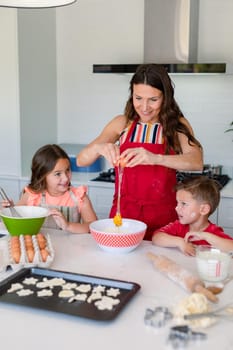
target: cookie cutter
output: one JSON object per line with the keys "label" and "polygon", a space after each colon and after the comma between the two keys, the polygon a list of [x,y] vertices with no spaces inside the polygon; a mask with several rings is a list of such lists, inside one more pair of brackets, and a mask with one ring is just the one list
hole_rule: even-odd
{"label": "cookie cutter", "polygon": [[187,346],[190,341],[195,341],[204,340],[207,338],[207,334],[202,332],[195,332],[187,325],[178,325],[180,326],[175,326],[170,328],[170,330],[168,338],[168,342],[170,342],[173,348],[174,349],[183,348]]}
{"label": "cookie cutter", "polygon": [[169,311],[167,307],[157,307],[154,309],[147,308],[145,313],[144,320],[145,324],[151,326],[159,328],[165,326],[166,323],[173,318],[173,316],[171,312]]}

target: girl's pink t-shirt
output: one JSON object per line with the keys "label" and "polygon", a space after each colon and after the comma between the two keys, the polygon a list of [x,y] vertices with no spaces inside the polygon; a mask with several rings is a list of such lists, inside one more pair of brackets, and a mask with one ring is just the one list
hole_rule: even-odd
{"label": "girl's pink t-shirt", "polygon": [[[87,186],[83,186],[75,187],[71,186],[69,191],[66,191],[63,195],[59,196],[52,196],[46,191],[44,192],[45,198],[45,203],[49,206],[57,206],[72,207],[77,206],[77,203],[75,203],[70,193],[70,191],[71,191],[77,199],[79,208],[79,212],[83,201],[83,199],[87,192]],[[41,193],[36,193],[27,187],[25,187],[24,191],[29,194],[27,205],[35,206],[39,206],[43,203],[42,198],[43,194]]]}

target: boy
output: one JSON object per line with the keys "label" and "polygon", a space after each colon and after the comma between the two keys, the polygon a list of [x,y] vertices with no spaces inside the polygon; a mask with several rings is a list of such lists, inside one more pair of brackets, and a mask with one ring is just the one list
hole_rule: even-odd
{"label": "boy", "polygon": [[219,186],[216,181],[205,176],[199,176],[197,177],[187,178],[176,186],[177,191],[176,196],[177,203],[176,210],[179,219],[155,231],[152,238],[152,243],[159,246],[168,247],[177,247],[186,255],[195,255],[195,245],[210,245],[225,251],[233,251],[233,238],[223,232],[222,228],[210,222],[208,218],[214,212],[218,205],[220,200],[220,193]]}

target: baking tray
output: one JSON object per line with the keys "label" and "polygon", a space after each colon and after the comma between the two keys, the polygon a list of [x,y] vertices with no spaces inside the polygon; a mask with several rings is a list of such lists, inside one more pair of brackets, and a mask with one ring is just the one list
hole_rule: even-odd
{"label": "baking tray", "polygon": [[[0,283],[0,302],[25,306],[57,312],[101,321],[113,320],[132,298],[140,288],[139,284],[132,282],[99,277],[95,276],[73,273],[61,271],[42,268],[33,267],[31,268],[24,268],[12,275]],[[23,279],[33,277],[41,281],[46,278],[48,279],[55,278],[63,278],[68,283],[86,284],[91,285],[91,291],[85,294],[90,297],[94,287],[101,286],[105,287],[105,291],[102,295],[106,295],[106,291],[110,288],[119,289],[120,294],[115,298],[119,299],[119,303],[110,310],[100,310],[95,306],[94,302],[89,303],[86,301],[76,301],[69,303],[66,298],[59,298],[58,294],[62,287],[58,286],[52,288],[53,294],[52,296],[40,297],[37,296],[38,287],[35,285],[25,285],[23,289],[31,289],[34,293],[27,296],[18,296],[16,292],[10,293],[7,292],[13,283],[19,283],[23,284]]]}

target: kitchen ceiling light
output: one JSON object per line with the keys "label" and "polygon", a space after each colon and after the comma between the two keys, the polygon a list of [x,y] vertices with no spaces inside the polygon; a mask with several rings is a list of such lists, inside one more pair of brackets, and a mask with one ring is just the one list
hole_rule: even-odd
{"label": "kitchen ceiling light", "polygon": [[24,8],[46,8],[57,7],[71,4],[77,1],[78,0],[0,0],[0,7],[5,7]]}

